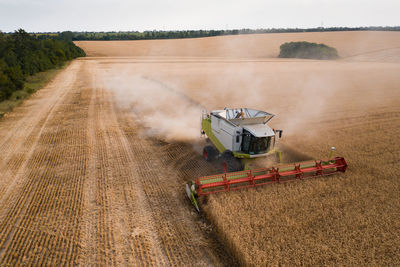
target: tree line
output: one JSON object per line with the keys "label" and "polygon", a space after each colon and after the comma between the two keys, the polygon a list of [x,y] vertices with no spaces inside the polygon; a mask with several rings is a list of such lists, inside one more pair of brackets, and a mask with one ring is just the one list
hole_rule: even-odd
{"label": "tree line", "polygon": [[11,34],[5,34],[0,31],[0,101],[9,99],[13,92],[23,89],[24,83],[27,77],[36,73],[54,68],[61,65],[67,61],[78,57],[85,56],[84,51],[72,42],[61,38],[37,38],[21,29]]}
{"label": "tree line", "polygon": [[85,40],[140,40],[163,39],[197,38],[204,37],[208,37],[228,35],[251,34],[274,33],[284,33],[307,32],[343,31],[400,31],[400,26],[394,27],[331,27],[327,28],[321,27],[303,29],[305,28],[284,28],[262,29],[247,29],[225,30],[193,30],[171,31],[145,31],[141,32],[137,31],[103,32],[70,32],[72,31],[53,33],[33,33],[34,36],[39,39],[49,39],[47,38],[70,40],[74,41]]}

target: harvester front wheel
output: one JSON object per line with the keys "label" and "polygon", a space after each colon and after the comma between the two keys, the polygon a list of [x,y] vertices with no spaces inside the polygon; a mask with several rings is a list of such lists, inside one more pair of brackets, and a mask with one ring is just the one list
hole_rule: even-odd
{"label": "harvester front wheel", "polygon": [[228,150],[227,150],[223,152],[221,156],[221,163],[222,171],[226,173],[227,172],[234,172],[243,170],[243,166],[241,161],[239,159],[235,158],[232,152]]}
{"label": "harvester front wheel", "polygon": [[218,152],[213,146],[205,146],[203,150],[203,156],[205,160],[211,162],[215,160],[217,158]]}

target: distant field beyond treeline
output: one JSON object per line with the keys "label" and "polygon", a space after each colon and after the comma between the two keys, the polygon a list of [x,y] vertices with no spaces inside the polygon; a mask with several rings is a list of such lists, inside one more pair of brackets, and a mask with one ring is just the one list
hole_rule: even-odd
{"label": "distant field beyond treeline", "polygon": [[321,27],[315,28],[299,28],[255,29],[214,30],[193,30],[171,31],[145,31],[141,32],[137,31],[87,32],[75,32],[41,33],[34,33],[39,38],[58,38],[59,35],[68,36],[74,41],[87,40],[140,40],[163,39],[171,39],[194,38],[220,36],[229,35],[252,34],[279,33],[313,32],[324,32],[347,31],[400,31],[400,26],[394,27],[356,27],[352,28],[348,27],[335,27],[325,28]]}
{"label": "distant field beyond treeline", "polygon": [[355,31],[337,32],[312,32],[256,34],[221,36],[203,38],[156,40],[146,40],[106,41],[75,41],[75,44],[85,50],[87,56],[116,57],[141,57],[145,56],[160,57],[213,57],[236,58],[277,58],[280,52],[280,46],[287,42],[304,42],[321,43],[336,48],[341,60],[347,60],[350,56],[352,60],[382,61],[399,62],[399,55],[400,32],[396,31]]}

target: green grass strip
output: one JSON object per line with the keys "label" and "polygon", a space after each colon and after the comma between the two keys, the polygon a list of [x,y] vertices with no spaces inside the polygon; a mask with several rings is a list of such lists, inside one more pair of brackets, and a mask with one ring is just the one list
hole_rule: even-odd
{"label": "green grass strip", "polygon": [[31,76],[27,77],[26,81],[22,90],[15,91],[8,100],[0,102],[0,117],[4,116],[7,113],[11,111],[16,107],[23,103],[23,101],[29,97],[29,96],[45,86],[48,83],[63,69],[70,63],[68,62],[57,68],[42,72],[37,73]]}

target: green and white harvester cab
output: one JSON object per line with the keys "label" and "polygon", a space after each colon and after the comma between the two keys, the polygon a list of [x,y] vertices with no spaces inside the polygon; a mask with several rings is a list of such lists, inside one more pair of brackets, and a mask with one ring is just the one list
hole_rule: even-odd
{"label": "green and white harvester cab", "polygon": [[225,192],[267,185],[266,184],[296,181],[321,176],[326,176],[346,171],[348,165],[343,157],[333,157],[334,146],[332,147],[328,159],[313,160],[289,163],[285,165],[281,164],[274,166],[253,168],[248,164],[256,158],[273,156],[277,161],[281,162],[281,152],[275,146],[277,141],[282,135],[282,130],[274,130],[266,124],[275,116],[263,111],[245,108],[232,109],[226,108],[222,110],[217,110],[209,112],[204,111],[201,118],[201,134],[206,135],[211,144],[204,147],[203,153],[205,160],[210,161],[220,159],[223,173],[199,177],[185,184],[186,193],[196,210],[200,211],[198,198],[221,192]]}
{"label": "green and white harvester cab", "polygon": [[258,110],[246,108],[226,108],[222,110],[216,110],[209,112],[203,111],[201,122],[201,134],[207,136],[211,144],[204,147],[203,154],[205,160],[210,161],[221,159],[222,172],[232,172],[248,169],[249,162],[256,158],[274,156],[280,163],[281,159],[281,152],[277,150],[275,146],[278,138],[282,138],[282,130],[274,130],[266,124],[275,116],[272,114]]}

